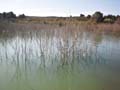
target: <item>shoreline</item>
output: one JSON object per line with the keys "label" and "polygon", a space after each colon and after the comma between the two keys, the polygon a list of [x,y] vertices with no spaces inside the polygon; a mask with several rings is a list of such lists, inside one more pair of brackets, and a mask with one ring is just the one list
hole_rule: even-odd
{"label": "shoreline", "polygon": [[118,36],[120,36],[120,24],[118,23],[106,23],[102,22],[98,23],[92,20],[92,18],[90,19],[85,19],[81,20],[80,18],[82,17],[34,17],[26,16],[23,18],[18,18],[20,17],[14,18],[5,19],[1,20],[0,18],[0,32],[4,32],[8,31],[6,32],[16,31],[14,32],[19,31],[30,31],[35,30],[33,31],[44,30],[64,29],[62,30],[68,29],[67,31],[71,30],[86,31],[95,33],[99,33],[99,34],[103,33],[108,34],[112,34]]}

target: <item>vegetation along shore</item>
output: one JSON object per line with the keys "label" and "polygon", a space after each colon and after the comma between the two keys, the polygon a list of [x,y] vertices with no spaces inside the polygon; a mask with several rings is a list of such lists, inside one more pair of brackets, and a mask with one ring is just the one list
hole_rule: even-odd
{"label": "vegetation along shore", "polygon": [[0,30],[3,31],[1,30],[6,30],[6,28],[9,28],[10,31],[10,27],[20,27],[21,25],[23,26],[27,26],[25,25],[29,26],[29,28],[33,29],[37,28],[35,29],[41,29],[41,27],[46,27],[44,28],[49,27],[47,28],[52,27],[57,27],[72,26],[88,28],[89,29],[84,29],[87,30],[97,32],[107,32],[108,34],[108,32],[112,33],[110,32],[117,33],[117,35],[120,31],[120,16],[118,15],[105,15],[99,11],[98,11],[93,14],[94,15],[89,15],[85,16],[84,14],[80,14],[80,16],[74,16],[70,15],[69,17],[59,17],[53,16],[43,17],[31,16],[27,16],[24,14],[22,14],[18,16],[12,12],[6,12],[0,13]]}

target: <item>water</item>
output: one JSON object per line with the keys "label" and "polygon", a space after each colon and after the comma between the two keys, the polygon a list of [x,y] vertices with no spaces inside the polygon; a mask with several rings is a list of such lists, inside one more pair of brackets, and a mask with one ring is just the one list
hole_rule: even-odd
{"label": "water", "polygon": [[0,90],[120,90],[120,38],[110,35],[87,32],[84,32],[76,30],[40,30],[38,31],[16,32],[1,32],[0,39]]}

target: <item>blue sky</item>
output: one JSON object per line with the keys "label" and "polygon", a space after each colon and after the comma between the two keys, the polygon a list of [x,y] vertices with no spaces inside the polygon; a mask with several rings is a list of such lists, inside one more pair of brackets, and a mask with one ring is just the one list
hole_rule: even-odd
{"label": "blue sky", "polygon": [[105,14],[116,14],[114,15],[120,14],[120,1],[118,0],[0,0],[0,12],[5,12],[3,11],[7,12],[12,11],[16,13],[17,15],[23,13],[27,14],[25,15],[38,16],[69,16],[70,14],[73,15],[77,15],[77,16],[81,14],[82,13],[86,15],[88,14],[92,14],[96,11],[100,11],[104,13]]}

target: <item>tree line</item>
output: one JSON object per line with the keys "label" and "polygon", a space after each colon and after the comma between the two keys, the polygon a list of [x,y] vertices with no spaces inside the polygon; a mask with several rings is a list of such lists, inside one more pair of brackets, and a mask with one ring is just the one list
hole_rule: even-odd
{"label": "tree line", "polygon": [[[98,11],[96,11],[93,15],[89,15],[85,16],[84,14],[80,14],[80,16],[78,17],[74,17],[70,16],[70,18],[73,18],[74,20],[74,18],[80,21],[86,21],[90,20],[91,22],[102,23],[116,23],[120,24],[120,16],[118,15],[114,16],[116,15],[110,15],[112,14],[104,16],[102,12]],[[18,18],[24,18],[27,17],[23,14],[18,15],[20,16],[15,16],[17,15],[12,12],[2,12],[4,13],[0,13],[0,20],[7,20],[5,19],[10,20]]]}
{"label": "tree line", "polygon": [[104,17],[103,13],[102,13],[99,11],[95,12],[93,15],[89,15],[85,16],[84,14],[80,14],[80,20],[91,20],[91,22],[102,23],[119,23],[120,25],[120,16],[118,15],[114,16],[116,15],[110,15],[112,14],[106,15]]}
{"label": "tree line", "polygon": [[23,14],[18,15],[20,16],[15,16],[17,15],[12,12],[2,12],[4,13],[0,13],[0,19],[13,19],[20,18],[24,18],[27,17]]}

